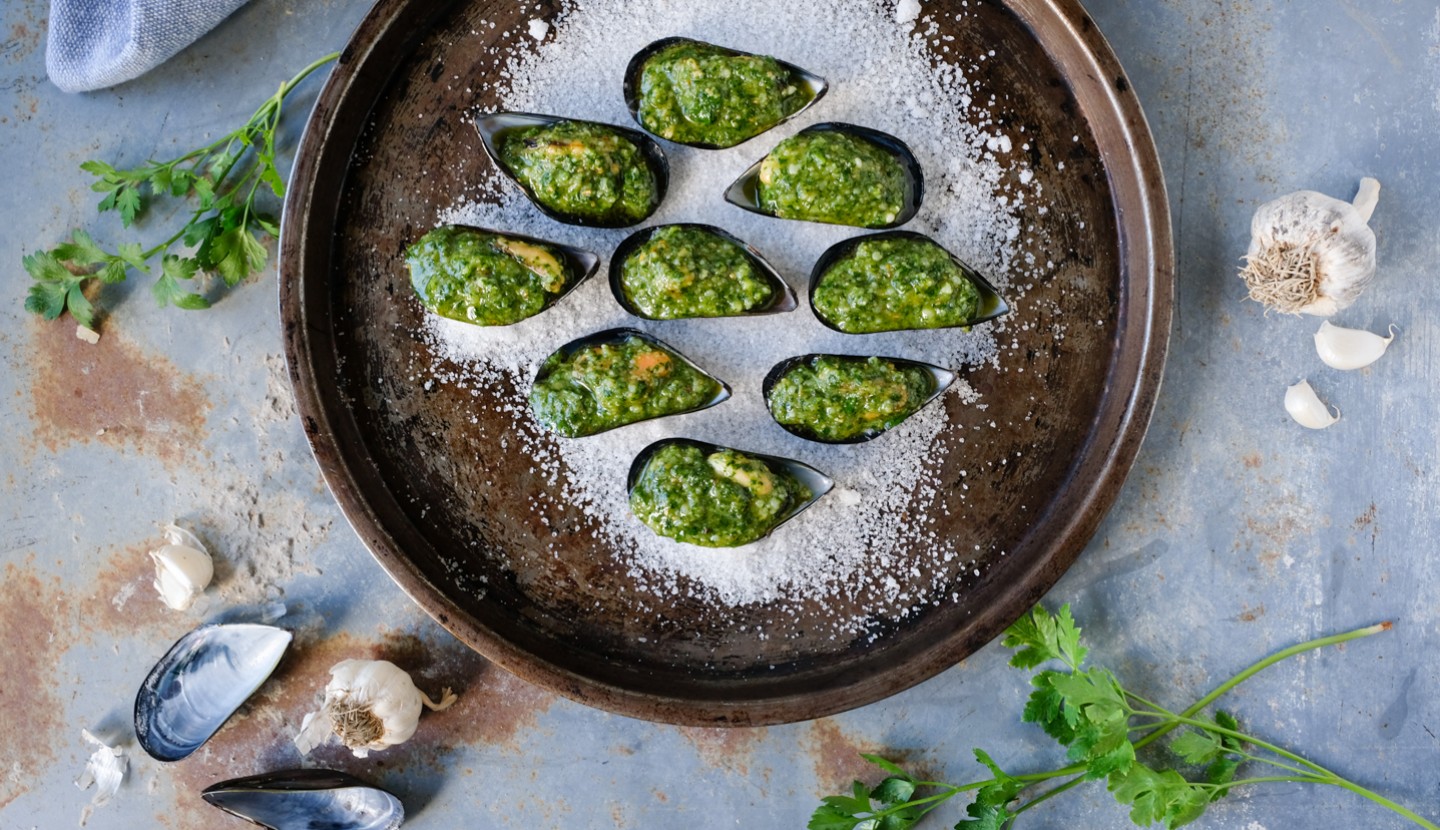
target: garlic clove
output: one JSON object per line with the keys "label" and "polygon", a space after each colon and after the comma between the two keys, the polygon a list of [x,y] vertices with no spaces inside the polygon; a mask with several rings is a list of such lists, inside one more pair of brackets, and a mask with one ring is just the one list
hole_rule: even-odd
{"label": "garlic clove", "polygon": [[1284,402],[1286,410],[1297,423],[1311,429],[1323,429],[1330,426],[1339,420],[1339,411],[1337,407],[1332,415],[1331,408],[1324,404],[1305,379],[1287,389]]}
{"label": "garlic clove", "polygon": [[106,804],[116,795],[126,773],[128,761],[122,748],[110,746],[87,730],[81,730],[85,742],[97,747],[87,761],[84,772],[74,783],[82,791],[94,785],[97,789],[91,801],[82,812],[79,825],[85,826],[93,810]]}
{"label": "garlic clove", "polygon": [[1252,238],[1240,276],[1245,280],[1251,299],[1282,313],[1330,316],[1349,306],[1372,281],[1375,273],[1375,236],[1368,223],[1378,199],[1380,185],[1374,178],[1363,178],[1354,201],[1349,203],[1314,191],[1301,191],[1283,196],[1259,206],[1252,220]]}
{"label": "garlic clove", "polygon": [[1389,328],[1389,336],[1383,336],[1364,330],[1345,328],[1333,325],[1327,320],[1322,323],[1314,338],[1317,351],[1322,361],[1332,368],[1343,370],[1352,370],[1371,365],[1383,355],[1394,338],[1394,325]]}
{"label": "garlic clove", "polygon": [[175,610],[187,610],[205,589],[213,578],[213,561],[201,542],[191,533],[170,523],[163,529],[168,544],[149,553],[156,568],[156,577],[153,584],[165,604]]}

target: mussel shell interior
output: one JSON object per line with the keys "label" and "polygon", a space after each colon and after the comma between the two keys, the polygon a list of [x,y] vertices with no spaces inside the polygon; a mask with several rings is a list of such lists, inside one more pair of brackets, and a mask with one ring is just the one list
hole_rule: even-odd
{"label": "mussel shell interior", "polygon": [[159,761],[173,761],[185,758],[212,736],[275,669],[292,638],[291,632],[270,626],[253,624],[203,625],[181,638],[151,670],[137,695],[134,714],[137,739],[142,748]]}
{"label": "mussel shell interior", "polygon": [[652,443],[638,453],[627,474],[627,495],[634,489],[651,458],[664,447],[672,445],[682,445],[695,447],[708,454],[728,449],[765,462],[769,465],[785,470],[810,489],[812,495],[808,500],[792,507],[788,513],[767,532],[766,536],[814,504],[834,487],[834,480],[822,472],[802,462],[787,458],[732,448],[686,438],[667,438]]}
{"label": "mussel shell interior", "polygon": [[[665,48],[678,43],[697,43],[712,47],[734,56],[756,56],[756,54],[690,38],[671,36],[654,41],[637,52],[628,63],[623,80],[623,95],[632,118],[643,128],[639,115],[641,88],[641,76],[648,59]],[[725,149],[745,143],[801,114],[816,104],[828,92],[828,83],[825,78],[789,62],[770,56],[782,67],[807,87],[811,94],[810,100],[798,110],[783,118],[770,128],[733,145],[718,145],[700,142],[674,142],[701,149]]]}
{"label": "mussel shell interior", "polygon": [[979,291],[980,297],[976,315],[965,323],[947,328],[965,328],[998,318],[1011,310],[1008,304],[989,281],[977,270],[926,235],[911,231],[893,230],[849,238],[833,245],[822,254],[812,269],[808,287],[807,298],[816,317],[826,327],[841,333],[852,334],[841,330],[821,314],[814,304],[815,290],[824,276],[838,261],[847,256],[861,243],[870,240],[897,239],[910,239],[929,242],[940,247],[963,272]]}
{"label": "mussel shell interior", "polygon": [[224,781],[207,787],[201,794],[204,800],[226,812],[272,830],[311,830],[315,828],[330,830],[395,830],[404,820],[404,806],[393,794],[340,772],[322,769],[294,769]]}
{"label": "mussel shell interior", "polygon": [[[655,139],[638,130],[606,123],[539,114],[512,112],[498,112],[478,115],[474,121],[487,155],[504,176],[520,187],[530,201],[544,214],[563,223],[583,226],[611,228],[632,226],[647,218],[662,204],[668,190],[669,178],[669,166],[663,150]],[[515,176],[508,166],[502,162],[499,149],[505,135],[516,130],[539,126],[548,126],[564,121],[592,124],[620,132],[639,148],[656,181],[656,201],[650,212],[634,221],[602,221],[554,210],[537,200],[533,191]]]}
{"label": "mussel shell interior", "polygon": [[[893,135],[857,125],[840,122],[824,122],[807,127],[795,135],[827,131],[846,132],[880,145],[892,153],[902,164],[906,173],[907,188],[902,210],[893,221],[872,229],[894,228],[906,223],[915,216],[923,202],[924,182],[923,170],[913,152],[905,143]],[[726,201],[750,212],[768,216],[775,215],[761,208],[758,193],[759,170],[766,157],[760,157],[726,189],[724,196]]]}
{"label": "mussel shell interior", "polygon": [[[809,364],[821,357],[835,358],[845,361],[863,362],[869,359],[870,355],[861,356],[813,353],[785,359],[774,365],[762,382],[762,391],[768,412],[772,389],[780,379],[798,366]],[[883,356],[876,356],[881,359],[899,365],[921,368],[930,374],[935,383],[935,388],[911,416],[938,398],[953,384],[957,377],[956,373],[939,366],[909,359]],[[854,444],[867,442],[885,433],[888,429],[867,430],[863,433],[852,438],[837,440],[821,437],[803,427],[781,423],[776,419],[777,425],[796,436],[819,443],[836,444]],[[775,414],[771,411],[772,420]]]}
{"label": "mussel shell interior", "polygon": [[798,300],[794,292],[779,273],[755,248],[719,227],[697,223],[678,223],[644,228],[631,234],[622,241],[610,258],[608,275],[611,292],[619,304],[628,312],[643,319],[661,319],[648,316],[633,304],[624,290],[622,279],[623,266],[633,252],[647,242],[653,234],[666,227],[696,228],[718,235],[740,246],[752,263],[771,285],[774,291],[769,302],[762,307],[731,316],[748,316],[789,312],[798,307]]}

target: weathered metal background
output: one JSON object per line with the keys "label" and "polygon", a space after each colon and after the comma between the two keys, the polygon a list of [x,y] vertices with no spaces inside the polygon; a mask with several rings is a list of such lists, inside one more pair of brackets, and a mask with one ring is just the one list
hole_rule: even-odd
{"label": "weathered metal background", "polygon": [[[325,491],[295,419],[283,364],[272,274],[229,295],[208,313],[155,309],[143,282],[106,289],[112,316],[98,347],[75,341],[71,324],[44,325],[19,310],[27,281],[18,260],[82,224],[106,244],[132,238],[110,219],[98,222],[78,164],[91,156],[133,164],[225,132],[309,58],[342,45],[368,4],[256,0],[169,65],[113,91],[62,95],[43,78],[44,0],[15,0],[0,9],[0,156],[10,174],[0,212],[0,262],[9,263],[0,310],[0,396],[6,435],[0,454],[0,828],[72,827],[90,796],[72,787],[89,753],[80,728],[126,741],[133,766],[117,800],[90,819],[91,828],[240,826],[198,800],[209,782],[300,763],[289,741],[337,659],[379,653],[412,670],[423,687],[457,686],[461,703],[426,719],[410,744],[362,761],[330,748],[312,758],[396,790],[412,812],[407,827],[801,827],[817,800],[867,771],[856,753],[880,750],[956,782],[977,777],[969,748],[983,745],[1007,768],[1047,769],[1059,760],[1047,737],[1017,721],[1026,682],[993,645],[954,670],[894,698],[838,717],[772,729],[717,731],[659,726],[586,709],[516,681],[459,645],[410,604],[364,551]],[[1440,431],[1435,427],[1440,249],[1440,11],[1433,0],[1297,3],[1209,0],[1093,1],[1087,4],[1119,55],[1148,113],[1167,170],[1180,257],[1177,320],[1166,383],[1141,459],[1109,520],[1050,600],[1071,603],[1103,661],[1151,697],[1183,704],[1264,652],[1322,633],[1393,618],[1395,632],[1279,667],[1245,685],[1230,701],[1247,725],[1434,817],[1440,812],[1440,566],[1435,549]],[[1323,367],[1309,342],[1317,321],[1262,316],[1232,274],[1256,203],[1300,187],[1346,196],[1366,173],[1385,185],[1375,217],[1381,267],[1375,288],[1336,322],[1401,331],[1389,355],[1370,369],[1344,374]],[[135,689],[155,658],[196,622],[282,600],[298,637],[276,676],[232,723],[190,760],[161,766],[135,748],[127,723]],[[1401,827],[1399,820],[1345,792],[1282,786],[1238,793],[1197,826],[1245,828]],[[153,596],[147,551],[172,517],[194,526],[219,554],[217,581],[204,608],[171,613]],[[1129,820],[1097,784],[1027,814],[1025,827],[1125,828]],[[1305,375],[1345,418],[1319,434],[1296,428],[1280,408],[1284,387]],[[168,217],[158,214],[137,232],[150,239]]]}

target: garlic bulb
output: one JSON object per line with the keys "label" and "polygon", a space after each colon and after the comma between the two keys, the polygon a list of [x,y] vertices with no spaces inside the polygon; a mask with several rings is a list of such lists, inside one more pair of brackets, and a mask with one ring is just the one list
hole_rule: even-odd
{"label": "garlic bulb", "polygon": [[1375,271],[1375,233],[1367,226],[1377,201],[1380,187],[1377,179],[1363,178],[1353,204],[1311,191],[1299,191],[1261,205],[1252,219],[1252,238],[1241,275],[1249,288],[1249,298],[1282,313],[1330,316],[1349,306],[1372,281]]}
{"label": "garlic bulb", "polygon": [[1383,355],[1394,338],[1394,325],[1389,328],[1389,336],[1381,336],[1368,331],[1338,327],[1326,320],[1322,323],[1314,338],[1317,351],[1322,361],[1333,368],[1344,370],[1358,369],[1372,364]]}
{"label": "garlic bulb", "polygon": [[369,750],[378,750],[407,741],[417,728],[422,705],[436,711],[444,710],[455,702],[456,697],[448,688],[443,690],[440,703],[436,703],[417,688],[407,673],[389,661],[347,659],[333,666],[321,711],[307,714],[294,741],[302,755],[336,735],[358,757],[367,757]]}
{"label": "garlic bulb", "polygon": [[1292,418],[1302,426],[1312,429],[1322,429],[1330,426],[1340,419],[1338,409],[1332,414],[1329,407],[1324,404],[1307,381],[1303,380],[1286,389],[1285,408]]}
{"label": "garlic bulb", "polygon": [[156,579],[153,583],[166,605],[175,610],[187,610],[208,585],[213,577],[213,561],[201,542],[191,533],[170,523],[163,528],[167,544],[161,548],[149,552],[156,568]]}

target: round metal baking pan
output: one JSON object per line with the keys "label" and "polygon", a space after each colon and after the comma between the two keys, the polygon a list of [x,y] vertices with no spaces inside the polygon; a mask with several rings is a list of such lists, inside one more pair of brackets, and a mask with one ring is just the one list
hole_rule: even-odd
{"label": "round metal baking pan", "polygon": [[[985,441],[954,442],[941,471],[936,500],[961,499],[960,471],[968,469],[965,509],[937,532],[985,540],[989,557],[978,580],[956,569],[918,612],[842,640],[800,619],[786,638],[758,639],[753,625],[766,617],[764,604],[702,614],[685,596],[658,598],[652,619],[640,620],[627,605],[627,571],[595,539],[582,511],[548,517],[569,529],[558,556],[542,543],[539,522],[524,501],[545,484],[520,453],[501,451],[495,441],[516,425],[491,405],[524,390],[494,388],[481,394],[413,382],[413,366],[433,364],[403,267],[403,246],[427,229],[437,210],[467,197],[469,184],[492,175],[466,112],[498,104],[490,84],[478,83],[499,40],[523,31],[531,12],[509,3],[381,0],[355,33],[319,98],[298,153],[282,233],[280,300],[287,354],[303,424],[328,484],[360,537],[395,581],[438,622],[482,654],[521,677],[588,704],[641,718],[695,725],[761,725],[818,717],[881,699],[942,671],[988,642],[1043,595],[1080,553],[1119,491],[1143,437],[1160,383],[1171,315],[1174,253],[1158,159],[1139,105],[1116,59],[1078,1],[1022,0],[970,5],[962,23],[933,13],[954,54],[995,51],[969,78],[980,88],[1003,91],[990,115],[1024,128],[1031,148],[1064,148],[1061,157],[1030,150],[1029,166],[1046,177],[1048,213],[1027,212],[1026,252],[1063,265],[1068,277],[1029,287],[1016,312],[1033,325],[1009,327],[1004,362],[1020,371],[974,373],[970,380],[990,404],[985,417],[1003,426]],[[825,603],[861,614],[865,597],[833,597]],[[1055,338],[1054,324],[1083,320]]]}

